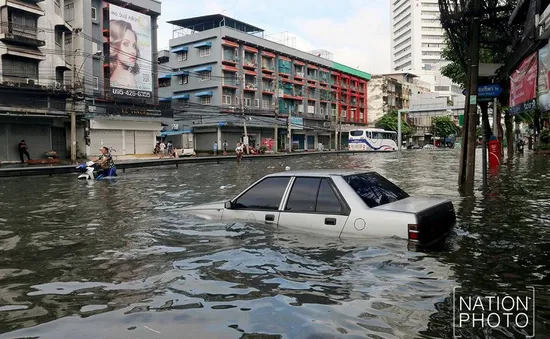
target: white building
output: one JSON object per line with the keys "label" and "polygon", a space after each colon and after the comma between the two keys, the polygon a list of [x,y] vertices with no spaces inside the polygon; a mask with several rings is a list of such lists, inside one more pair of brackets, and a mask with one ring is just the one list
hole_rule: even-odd
{"label": "white building", "polygon": [[391,52],[392,70],[398,72],[409,71],[419,76],[421,80],[427,82],[432,86],[431,90],[452,100],[462,95],[462,89],[446,77],[441,76],[440,70],[446,61],[441,60],[441,53],[444,46],[444,31],[440,24],[438,0],[392,0],[391,5]]}

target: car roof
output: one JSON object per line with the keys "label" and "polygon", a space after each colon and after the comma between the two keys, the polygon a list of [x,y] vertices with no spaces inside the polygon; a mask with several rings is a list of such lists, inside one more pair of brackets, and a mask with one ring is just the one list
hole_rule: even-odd
{"label": "car roof", "polygon": [[372,173],[376,172],[363,169],[319,169],[317,170],[291,170],[274,173],[265,176],[267,177],[280,176],[307,176],[320,177],[341,176],[357,174]]}

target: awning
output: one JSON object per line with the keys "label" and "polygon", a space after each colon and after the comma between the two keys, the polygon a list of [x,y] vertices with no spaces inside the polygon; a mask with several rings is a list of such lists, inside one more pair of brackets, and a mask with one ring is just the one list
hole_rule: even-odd
{"label": "awning", "polygon": [[228,66],[224,66],[223,69],[225,71],[238,72],[238,69],[236,67]]}
{"label": "awning", "polygon": [[4,42],[4,44],[7,49],[7,54],[27,58],[39,60],[45,60],[46,58],[45,54],[42,53],[39,49],[35,47],[15,45]]}
{"label": "awning", "polygon": [[205,41],[205,42],[198,43],[193,46],[194,48],[211,47],[212,45],[213,44],[209,41]]}
{"label": "awning", "polygon": [[172,76],[172,74],[166,74],[158,77],[160,78],[158,79],[170,79]]}
{"label": "awning", "polygon": [[276,55],[272,53],[265,51],[263,51],[262,54],[269,57],[274,58],[276,57]]}
{"label": "awning", "polygon": [[188,52],[188,47],[182,46],[181,47],[177,47],[170,50],[171,53],[175,53]]}
{"label": "awning", "polygon": [[258,53],[258,50],[257,49],[250,46],[246,46],[245,44],[244,49],[247,51],[254,53]]}
{"label": "awning", "polygon": [[162,102],[169,102],[173,99],[170,97],[163,97],[165,98],[160,98],[159,101]]}
{"label": "awning", "polygon": [[172,73],[171,72],[171,76],[187,76],[189,75],[189,71],[181,71]]}
{"label": "awning", "polygon": [[167,131],[161,132],[161,135],[159,136],[163,137],[177,135],[188,134],[192,133],[192,130],[177,130],[173,131]]}
{"label": "awning", "polygon": [[306,63],[296,60],[294,62],[295,65],[304,66],[305,64]]}
{"label": "awning", "polygon": [[248,75],[257,76],[257,73],[253,71],[247,70],[245,70],[245,73]]}
{"label": "awning", "polygon": [[239,46],[239,44],[231,41],[226,40],[222,40],[222,44],[226,46],[238,48]]}
{"label": "awning", "polygon": [[203,67],[197,68],[192,71],[194,72],[211,72],[212,70],[212,66],[205,66]]}
{"label": "awning", "polygon": [[40,6],[39,6],[35,3],[23,1],[15,0],[8,0],[7,3],[8,7],[19,9],[19,10],[35,14],[40,16],[44,16],[44,12]]}
{"label": "awning", "polygon": [[314,65],[308,64],[307,68],[314,69],[318,69],[318,67]]}
{"label": "awning", "polygon": [[182,94],[180,95],[175,95],[170,98],[173,99],[180,99],[187,100],[191,97],[190,96],[189,94]]}
{"label": "awning", "polygon": [[213,91],[201,91],[203,92],[199,92],[194,95],[197,97],[206,97],[211,96],[213,95]]}

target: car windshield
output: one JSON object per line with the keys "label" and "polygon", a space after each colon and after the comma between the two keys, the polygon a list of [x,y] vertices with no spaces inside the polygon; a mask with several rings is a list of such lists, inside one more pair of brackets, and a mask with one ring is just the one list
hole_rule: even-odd
{"label": "car windshield", "polygon": [[366,204],[371,208],[407,198],[409,195],[394,184],[382,176],[376,173],[361,173],[363,174],[358,174],[343,176],[344,180],[350,185]]}

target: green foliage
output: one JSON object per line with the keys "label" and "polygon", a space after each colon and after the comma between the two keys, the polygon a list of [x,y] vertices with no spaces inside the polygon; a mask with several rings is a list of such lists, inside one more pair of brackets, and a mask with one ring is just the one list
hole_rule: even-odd
{"label": "green foliage", "polygon": [[[397,133],[398,127],[398,110],[392,110],[386,114],[376,121],[375,126],[378,128],[382,128],[386,130],[396,131]],[[402,135],[408,135],[412,134],[412,129],[407,122],[405,113],[402,113],[401,126],[401,131]]]}
{"label": "green foliage", "polygon": [[448,137],[452,135],[457,135],[460,129],[456,126],[451,117],[447,116],[439,116],[432,119],[432,126],[433,132],[436,136],[443,137]]}
{"label": "green foliage", "polygon": [[549,128],[545,128],[541,131],[540,135],[540,139],[541,143],[546,144],[550,144],[550,130]]}

